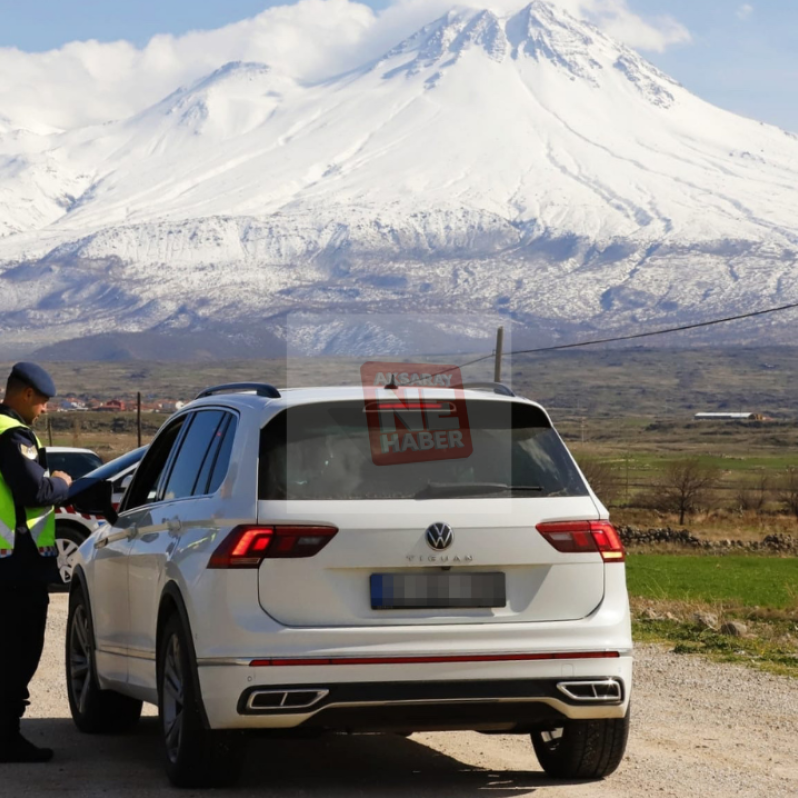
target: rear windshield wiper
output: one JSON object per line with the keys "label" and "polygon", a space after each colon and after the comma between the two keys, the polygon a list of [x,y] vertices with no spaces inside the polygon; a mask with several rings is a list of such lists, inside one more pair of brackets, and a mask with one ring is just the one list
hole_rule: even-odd
{"label": "rear windshield wiper", "polygon": [[542,486],[511,485],[502,483],[439,483],[429,482],[426,486],[416,493],[414,498],[419,499],[449,496],[477,495],[486,493],[515,492],[542,492]]}

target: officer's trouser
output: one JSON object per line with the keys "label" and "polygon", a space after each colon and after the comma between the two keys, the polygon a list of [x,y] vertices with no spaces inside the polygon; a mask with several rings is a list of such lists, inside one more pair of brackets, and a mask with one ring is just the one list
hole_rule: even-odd
{"label": "officer's trouser", "polygon": [[19,722],[28,704],[29,695],[28,686],[38,667],[43,648],[49,600],[47,584],[31,584],[23,586],[7,587],[0,584],[0,606],[2,613],[0,624],[0,735],[14,734],[19,728]]}

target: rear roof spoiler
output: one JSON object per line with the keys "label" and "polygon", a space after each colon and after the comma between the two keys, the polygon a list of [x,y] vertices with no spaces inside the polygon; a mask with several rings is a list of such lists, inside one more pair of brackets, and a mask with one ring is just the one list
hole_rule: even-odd
{"label": "rear roof spoiler", "polygon": [[241,383],[232,383],[220,385],[206,389],[199,394],[196,399],[204,398],[218,394],[241,392],[254,392],[259,396],[276,399],[282,397],[277,388],[269,384],[261,383],[253,383],[243,382]]}
{"label": "rear roof spoiler", "polygon": [[508,385],[498,382],[483,381],[485,382],[473,382],[465,383],[460,386],[459,387],[465,390],[489,390],[501,395],[512,397],[517,397],[517,395]]}

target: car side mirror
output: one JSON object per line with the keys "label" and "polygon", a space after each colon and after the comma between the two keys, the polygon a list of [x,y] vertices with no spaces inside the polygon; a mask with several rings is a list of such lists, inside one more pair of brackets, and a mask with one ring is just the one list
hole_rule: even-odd
{"label": "car side mirror", "polygon": [[70,489],[68,501],[78,512],[93,515],[98,515],[103,517],[112,525],[116,523],[118,515],[113,506],[113,487],[111,483],[105,480],[79,480],[74,481]]}

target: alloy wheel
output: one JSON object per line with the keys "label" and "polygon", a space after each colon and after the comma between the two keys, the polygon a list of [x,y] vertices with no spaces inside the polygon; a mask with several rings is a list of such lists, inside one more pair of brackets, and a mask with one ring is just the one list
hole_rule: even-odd
{"label": "alloy wheel", "polygon": [[181,646],[177,634],[172,634],[168,641],[163,669],[162,694],[163,730],[167,754],[171,762],[176,762],[179,754],[184,719],[185,685],[181,654]]}
{"label": "alloy wheel", "polygon": [[91,652],[88,616],[84,604],[78,604],[75,608],[69,633],[69,670],[70,686],[74,702],[81,714],[85,714],[89,694],[91,687]]}

